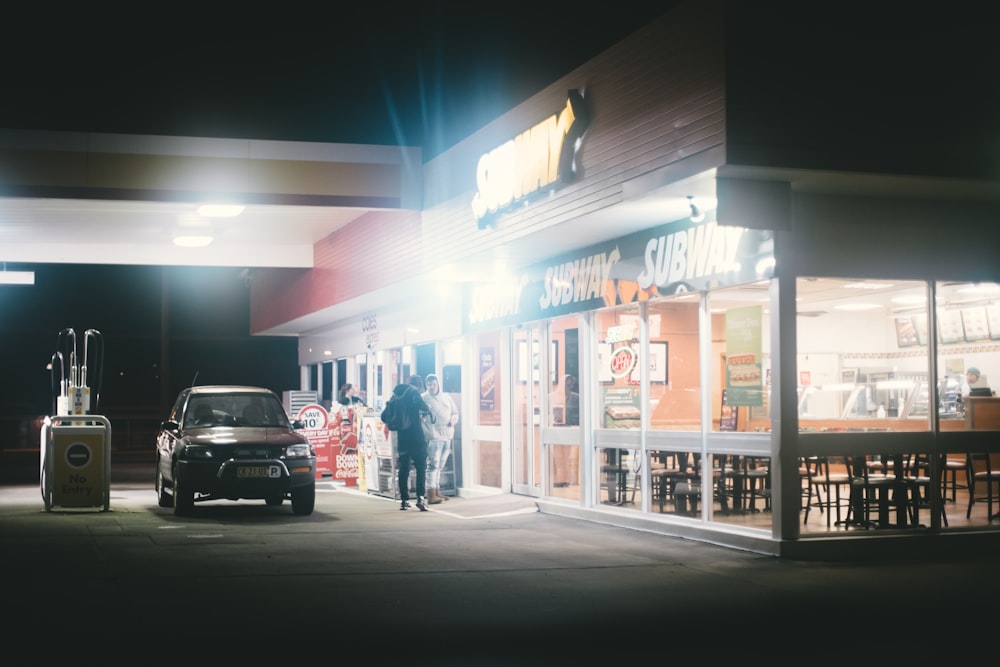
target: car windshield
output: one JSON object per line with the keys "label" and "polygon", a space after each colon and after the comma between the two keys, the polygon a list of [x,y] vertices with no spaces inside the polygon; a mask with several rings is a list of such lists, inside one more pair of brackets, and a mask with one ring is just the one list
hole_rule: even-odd
{"label": "car windshield", "polygon": [[252,427],[289,427],[288,419],[282,407],[275,397],[261,394],[212,394],[192,396],[187,407],[184,420],[184,428],[219,426]]}

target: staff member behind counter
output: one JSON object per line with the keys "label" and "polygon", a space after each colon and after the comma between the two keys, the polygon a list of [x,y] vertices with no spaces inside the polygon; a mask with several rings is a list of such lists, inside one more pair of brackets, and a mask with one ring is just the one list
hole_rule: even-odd
{"label": "staff member behind counter", "polygon": [[[961,386],[961,394],[963,398],[973,395],[990,395],[986,379],[982,375],[979,368],[971,365],[967,370],[965,380]],[[986,391],[972,391],[977,389]]]}

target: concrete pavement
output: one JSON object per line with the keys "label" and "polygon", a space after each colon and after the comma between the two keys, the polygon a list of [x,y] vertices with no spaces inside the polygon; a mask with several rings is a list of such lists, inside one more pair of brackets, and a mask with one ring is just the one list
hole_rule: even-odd
{"label": "concrete pavement", "polygon": [[513,496],[451,500],[427,512],[399,511],[397,502],[321,482],[314,514],[296,518],[287,503],[277,508],[251,501],[198,504],[194,516],[181,519],[156,504],[150,463],[112,465],[111,511],[73,510],[45,512],[37,484],[9,483],[0,486],[0,560],[5,616],[1,633],[28,646],[36,662],[141,664],[151,659],[188,662],[203,649],[218,658],[338,660],[411,665],[545,665],[612,660],[617,662],[789,658],[824,664],[875,658],[924,660],[959,650],[952,639],[984,632],[995,623],[991,615],[970,615],[971,591],[984,606],[1000,592],[996,558],[847,563],[797,562],[707,544],[535,512],[530,499]]}

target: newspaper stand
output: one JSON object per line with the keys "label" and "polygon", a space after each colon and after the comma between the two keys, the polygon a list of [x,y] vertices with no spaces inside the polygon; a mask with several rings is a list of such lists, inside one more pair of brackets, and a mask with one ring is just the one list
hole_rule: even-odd
{"label": "newspaper stand", "polygon": [[[102,511],[110,510],[110,457],[111,425],[106,417],[95,414],[99,402],[101,367],[103,360],[103,346],[99,332],[93,329],[86,330],[84,355],[78,362],[75,331],[65,328],[58,334],[57,349],[51,361],[53,412],[42,423],[40,449],[40,484],[45,510],[50,511],[54,508],[98,508]],[[88,384],[88,360],[93,342],[95,357],[90,369],[96,382],[93,390]]]}

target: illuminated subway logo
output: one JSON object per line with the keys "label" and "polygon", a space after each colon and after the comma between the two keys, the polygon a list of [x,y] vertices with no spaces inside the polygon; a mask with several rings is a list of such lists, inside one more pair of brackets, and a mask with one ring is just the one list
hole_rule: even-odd
{"label": "illuminated subway logo", "polygon": [[573,182],[576,174],[576,154],[590,120],[583,99],[578,90],[570,90],[564,108],[558,113],[552,115],[521,134],[479,158],[476,175],[477,191],[471,202],[480,229],[493,224],[497,216],[515,204],[562,184]]}

